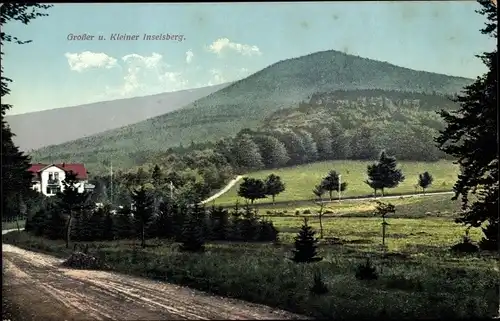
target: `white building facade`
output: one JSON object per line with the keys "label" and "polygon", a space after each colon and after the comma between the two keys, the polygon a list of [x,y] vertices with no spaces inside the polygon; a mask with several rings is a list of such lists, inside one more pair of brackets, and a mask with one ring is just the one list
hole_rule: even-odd
{"label": "white building facade", "polygon": [[79,192],[83,192],[87,190],[93,190],[94,186],[88,183],[88,173],[83,164],[32,164],[30,171],[33,173],[32,188],[37,191],[47,196],[55,196],[59,191],[63,191],[64,187],[63,183],[62,183],[66,176],[66,172],[73,171],[77,176],[79,183],[77,186]]}

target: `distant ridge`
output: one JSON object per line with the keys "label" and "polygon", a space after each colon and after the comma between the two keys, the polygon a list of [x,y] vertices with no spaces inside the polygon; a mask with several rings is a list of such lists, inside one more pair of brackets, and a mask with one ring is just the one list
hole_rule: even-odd
{"label": "distant ridge", "polygon": [[51,145],[55,145],[125,126],[176,110],[201,98],[225,87],[231,83],[217,85],[138,97],[106,101],[74,106],[6,116],[6,120],[15,134],[14,141],[21,149],[27,151]]}

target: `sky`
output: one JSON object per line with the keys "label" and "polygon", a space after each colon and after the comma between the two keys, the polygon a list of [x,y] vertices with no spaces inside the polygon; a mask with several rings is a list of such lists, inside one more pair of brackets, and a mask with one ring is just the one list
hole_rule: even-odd
{"label": "sky", "polygon": [[[353,2],[262,3],[102,4],[57,4],[47,10],[48,16],[38,18],[27,25],[11,21],[1,28],[5,33],[33,42],[22,45],[7,43],[2,49],[5,54],[2,60],[5,76],[14,80],[9,86],[11,93],[4,101],[13,105],[9,115],[159,93],[206,86],[242,79],[278,61],[325,50],[336,50],[409,68],[471,78],[481,75],[487,70],[475,55],[496,47],[496,40],[480,33],[487,19],[475,12],[480,6],[474,1]],[[120,40],[119,35],[136,36],[136,40]]]}

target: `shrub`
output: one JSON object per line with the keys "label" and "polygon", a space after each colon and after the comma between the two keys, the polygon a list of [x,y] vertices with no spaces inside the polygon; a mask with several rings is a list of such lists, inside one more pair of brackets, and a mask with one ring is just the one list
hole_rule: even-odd
{"label": "shrub", "polygon": [[313,285],[310,289],[311,292],[316,295],[321,295],[325,294],[329,292],[327,285],[323,282],[320,272],[316,271],[314,274]]}
{"label": "shrub", "polygon": [[311,210],[309,209],[307,209],[303,211],[303,214],[311,214]]}
{"label": "shrub", "polygon": [[327,210],[323,212],[325,213],[323,214],[331,214],[335,213],[331,210]]}
{"label": "shrub", "polygon": [[300,210],[296,210],[295,212],[295,216],[296,214],[297,216],[300,215]]}
{"label": "shrub", "polygon": [[355,274],[355,277],[360,280],[374,280],[378,279],[378,275],[376,269],[372,264],[369,258],[368,257],[365,264],[361,264],[357,266]]}
{"label": "shrub", "polygon": [[451,251],[457,253],[475,253],[479,251],[479,247],[477,245],[473,244],[469,236],[469,230],[467,229],[463,238],[463,242],[456,244],[451,247]]}

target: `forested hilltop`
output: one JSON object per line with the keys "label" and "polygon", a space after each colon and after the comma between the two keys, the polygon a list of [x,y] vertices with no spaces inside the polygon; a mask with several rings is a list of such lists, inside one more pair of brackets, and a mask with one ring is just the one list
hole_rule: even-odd
{"label": "forested hilltop", "polygon": [[[378,89],[386,91],[397,91],[409,95],[413,92],[448,94],[458,93],[465,86],[471,83],[471,79],[413,70],[378,61],[330,50],[281,61],[267,67],[225,88],[198,100],[184,108],[128,126],[58,145],[48,147],[35,151],[31,155],[35,161],[46,162],[56,161],[63,162],[77,161],[85,163],[93,172],[106,170],[105,163],[112,159],[116,167],[126,168],[152,160],[151,153],[165,152],[167,148],[188,145],[192,142],[199,144],[233,136],[244,128],[258,129],[269,115],[279,110],[298,107],[300,101],[307,101],[316,93],[345,90],[357,95],[356,91],[367,89]],[[442,106],[433,106],[438,109]]]}

